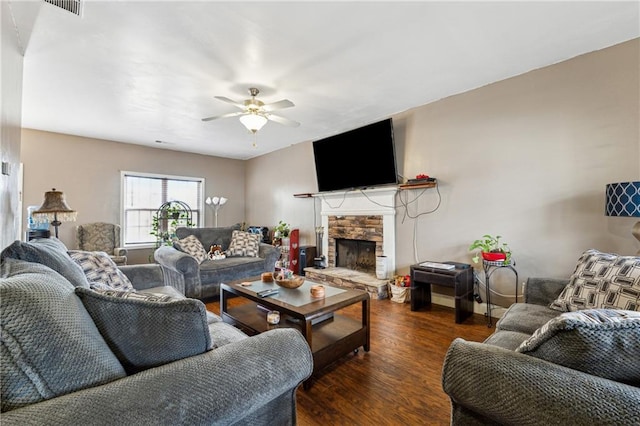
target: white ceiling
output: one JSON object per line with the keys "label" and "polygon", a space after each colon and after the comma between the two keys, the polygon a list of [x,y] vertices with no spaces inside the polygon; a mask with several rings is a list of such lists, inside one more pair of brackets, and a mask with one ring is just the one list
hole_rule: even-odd
{"label": "white ceiling", "polygon": [[[22,127],[244,160],[301,142],[315,140],[380,120],[411,108],[640,36],[639,1],[613,2],[459,2],[322,2],[106,1],[84,0],[82,18],[41,1],[9,1],[25,52]],[[236,118],[203,122],[201,118],[239,110],[213,97],[217,95],[237,100],[248,99],[248,87],[258,87],[265,104],[287,98],[297,105],[278,114],[301,123],[297,129],[270,122],[257,134],[257,148],[252,147],[253,138]]]}

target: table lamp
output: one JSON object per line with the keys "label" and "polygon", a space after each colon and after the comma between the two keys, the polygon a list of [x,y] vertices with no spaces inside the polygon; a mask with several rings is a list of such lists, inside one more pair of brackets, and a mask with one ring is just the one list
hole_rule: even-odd
{"label": "table lamp", "polygon": [[[606,205],[605,210],[606,216],[633,217],[640,217],[640,181],[634,182],[625,182],[606,184]],[[632,227],[632,233],[636,239],[640,240],[640,220]],[[636,254],[640,255],[640,249]]]}
{"label": "table lamp", "polygon": [[64,195],[61,191],[57,191],[54,187],[51,191],[45,192],[45,199],[42,205],[31,214],[35,217],[41,216],[46,216],[50,223],[55,229],[55,237],[58,238],[58,227],[63,223],[59,220],[66,221],[76,221],[77,213],[68,206],[65,201]]}

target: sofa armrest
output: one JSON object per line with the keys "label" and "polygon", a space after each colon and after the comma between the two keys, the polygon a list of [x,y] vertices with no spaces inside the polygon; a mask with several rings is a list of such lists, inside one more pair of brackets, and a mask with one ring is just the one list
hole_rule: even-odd
{"label": "sofa armrest", "polygon": [[268,267],[267,270],[273,272],[275,269],[275,263],[280,257],[281,252],[279,246],[274,246],[270,244],[264,243],[260,243],[259,248],[259,257],[265,259],[265,265]]}
{"label": "sofa armrest", "polygon": [[136,290],[142,290],[165,285],[163,273],[159,264],[141,264],[139,265],[127,265],[119,266],[119,268],[127,277],[131,282],[133,286]]}
{"label": "sofa armrest", "polygon": [[128,253],[128,249],[119,247],[115,247],[117,248],[114,248],[114,255],[117,256],[127,256]]}
{"label": "sofa armrest", "polygon": [[[168,425],[191,424],[295,424],[295,392],[299,384],[311,375],[313,364],[312,354],[302,334],[294,329],[275,329],[219,348],[199,355],[154,368],[99,386],[90,388],[10,411],[2,413],[2,425],[84,424],[101,425],[126,424],[164,424]],[[273,403],[278,403],[277,410],[273,409]]]}
{"label": "sofa armrest", "polygon": [[524,290],[524,302],[539,305],[548,305],[556,299],[569,282],[569,279],[543,278],[528,278]]}
{"label": "sofa armrest", "polygon": [[599,425],[640,424],[640,388],[594,376],[564,367],[530,356],[487,344],[466,341],[457,337],[452,343],[446,355],[442,375],[443,390],[450,396],[455,413],[457,405],[497,423],[506,424],[548,425],[553,424],[588,424]]}
{"label": "sofa armrest", "polygon": [[201,290],[200,269],[198,261],[193,257],[170,246],[162,246],[156,249],[154,253],[154,259],[163,269],[165,285],[170,285],[176,288],[188,297],[196,298],[200,298],[201,294]]}

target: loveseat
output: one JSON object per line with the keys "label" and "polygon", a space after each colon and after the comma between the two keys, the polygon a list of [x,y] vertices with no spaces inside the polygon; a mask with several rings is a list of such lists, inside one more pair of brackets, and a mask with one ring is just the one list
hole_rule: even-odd
{"label": "loveseat", "polygon": [[589,249],[580,258],[574,273],[569,280],[528,278],[524,290],[524,303],[512,304],[496,325],[496,331],[482,343],[455,339],[446,353],[442,374],[443,389],[450,397],[452,409],[451,425],[640,425],[640,314],[637,310],[640,293],[640,257],[612,255]]}
{"label": "loveseat", "polygon": [[[218,296],[220,283],[233,281],[258,276],[262,273],[274,271],[276,262],[280,256],[280,248],[261,242],[261,236],[257,234],[245,233],[240,230],[240,224],[228,227],[206,228],[198,228],[178,227],[175,234],[179,240],[184,241],[193,236],[197,239],[198,247],[194,247],[187,242],[182,250],[177,248],[178,244],[171,246],[160,246],[154,253],[154,259],[162,267],[166,280],[173,286],[182,290],[187,297],[202,299],[209,299]],[[234,240],[234,232],[244,237],[253,239],[256,248],[255,252],[239,251],[235,253],[228,253]],[[201,258],[197,254],[202,248],[206,251],[210,250],[211,246],[220,246],[225,256],[220,259]],[[190,254],[184,250],[193,250]]]}
{"label": "loveseat", "polygon": [[56,238],[24,242],[16,241],[0,253],[0,366],[1,402],[0,425],[92,425],[137,424],[190,425],[217,424],[278,425],[296,423],[295,395],[298,385],[310,376],[313,366],[311,351],[302,335],[295,329],[275,329],[250,338],[207,310],[200,300],[186,298],[172,287],[164,285],[162,269],[156,264],[103,268],[107,253],[70,251]]}

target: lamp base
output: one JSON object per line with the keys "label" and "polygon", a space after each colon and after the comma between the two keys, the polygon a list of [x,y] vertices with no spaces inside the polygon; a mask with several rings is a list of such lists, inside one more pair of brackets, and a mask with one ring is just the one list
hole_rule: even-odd
{"label": "lamp base", "polygon": [[[640,221],[639,221],[633,226],[632,230],[632,234],[639,242],[640,240]],[[638,256],[640,256],[640,250],[638,250],[636,254]]]}
{"label": "lamp base", "polygon": [[55,229],[55,238],[58,238],[58,227],[63,223],[58,220],[57,219],[57,215],[58,214],[54,213],[54,221],[51,222],[51,224]]}

